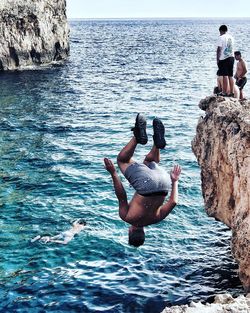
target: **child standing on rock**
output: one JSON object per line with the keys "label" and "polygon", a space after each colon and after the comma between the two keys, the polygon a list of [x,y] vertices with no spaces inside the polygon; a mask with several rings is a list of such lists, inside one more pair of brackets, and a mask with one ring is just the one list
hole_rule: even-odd
{"label": "child standing on rock", "polygon": [[234,54],[235,58],[238,62],[237,63],[236,73],[235,73],[234,77],[236,80],[236,84],[239,88],[240,92],[240,100],[242,100],[244,99],[243,94],[243,89],[247,81],[246,75],[247,71],[247,67],[246,63],[243,59],[240,51],[235,51]]}

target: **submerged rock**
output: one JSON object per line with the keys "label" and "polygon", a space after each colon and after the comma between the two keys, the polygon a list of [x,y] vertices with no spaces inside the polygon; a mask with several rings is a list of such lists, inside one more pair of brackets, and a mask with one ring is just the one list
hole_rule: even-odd
{"label": "submerged rock", "polygon": [[246,291],[250,291],[250,101],[241,101],[231,98],[218,97],[212,96],[204,99],[199,103],[200,108],[206,112],[205,116],[200,118],[197,128],[196,135],[192,142],[192,148],[195,155],[201,168],[201,172],[202,190],[205,203],[205,208],[208,215],[213,217],[229,226],[232,231],[232,251],[235,258],[239,265],[239,276]]}
{"label": "submerged rock", "polygon": [[66,15],[66,0],[13,0],[0,0],[0,71],[7,70],[13,70],[23,68],[32,65],[48,64],[54,61],[59,61],[65,59],[69,53],[69,33]]}
{"label": "submerged rock", "polygon": [[174,306],[170,308],[165,308],[162,313],[230,313],[228,312],[235,313],[250,313],[250,295],[246,297],[242,295],[234,299],[230,294],[226,294],[222,295],[216,295],[214,303],[210,304],[203,304],[200,302],[196,303],[192,301],[190,305]]}

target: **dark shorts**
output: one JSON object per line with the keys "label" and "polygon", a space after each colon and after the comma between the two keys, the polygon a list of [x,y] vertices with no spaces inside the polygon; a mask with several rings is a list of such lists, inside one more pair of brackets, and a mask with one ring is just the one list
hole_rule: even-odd
{"label": "dark shorts", "polygon": [[218,68],[216,75],[219,76],[223,76],[220,74],[220,70]]}
{"label": "dark shorts", "polygon": [[222,76],[228,76],[232,77],[233,75],[234,57],[230,57],[223,60],[220,60],[218,64],[218,70],[217,75]]}
{"label": "dark shorts", "polygon": [[238,86],[241,91],[245,85],[247,81],[247,78],[245,77],[242,78],[236,81],[236,85]]}

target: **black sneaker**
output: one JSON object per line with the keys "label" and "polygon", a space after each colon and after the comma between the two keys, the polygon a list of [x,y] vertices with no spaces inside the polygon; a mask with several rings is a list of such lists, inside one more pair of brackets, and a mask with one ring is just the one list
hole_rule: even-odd
{"label": "black sneaker", "polygon": [[137,143],[144,145],[147,143],[148,139],[148,137],[146,131],[146,120],[144,116],[142,114],[138,113],[136,118],[135,127],[134,127],[131,129],[133,132],[136,139]]}
{"label": "black sneaker", "polygon": [[166,141],[164,137],[165,135],[165,128],[163,124],[160,119],[156,118],[153,121],[153,125],[154,133],[153,138],[155,146],[159,149],[161,149],[165,148],[166,144]]}

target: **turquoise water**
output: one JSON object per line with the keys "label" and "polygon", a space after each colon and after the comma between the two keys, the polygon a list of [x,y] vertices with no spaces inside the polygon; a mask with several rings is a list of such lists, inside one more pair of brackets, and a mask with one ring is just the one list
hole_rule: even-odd
{"label": "turquoise water", "polygon": [[[218,293],[226,291],[237,294],[243,291],[237,276],[237,266],[231,258],[230,245],[230,232],[226,226],[207,217],[204,209],[200,186],[200,171],[190,147],[199,115],[203,114],[198,107],[199,99],[211,94],[215,81],[215,46],[220,21],[195,20],[119,21],[71,21],[71,56],[64,66],[6,74],[1,74],[0,115],[0,194],[1,216],[0,249],[1,253],[0,284],[0,312],[160,312],[166,305],[187,303],[192,300],[207,299]],[[103,157],[109,157],[115,161],[117,153],[127,142],[131,135],[130,130],[137,112],[144,112],[148,121],[149,145],[139,146],[134,157],[140,161],[148,151],[152,140],[152,121],[155,116],[161,117],[166,126],[167,148],[162,153],[162,165],[169,171],[176,161],[183,167],[180,183],[180,203],[164,222],[146,228],[146,243],[137,250],[127,244],[127,225],[118,218],[117,204],[109,176],[103,166]],[[85,218],[88,227],[66,246],[52,244],[30,243],[30,239],[39,234],[56,234],[69,228],[71,223],[78,218]],[[244,42],[242,51],[248,61],[250,48],[246,36],[250,21],[227,21],[240,43]],[[126,181],[122,178],[130,198],[133,192]]]}

